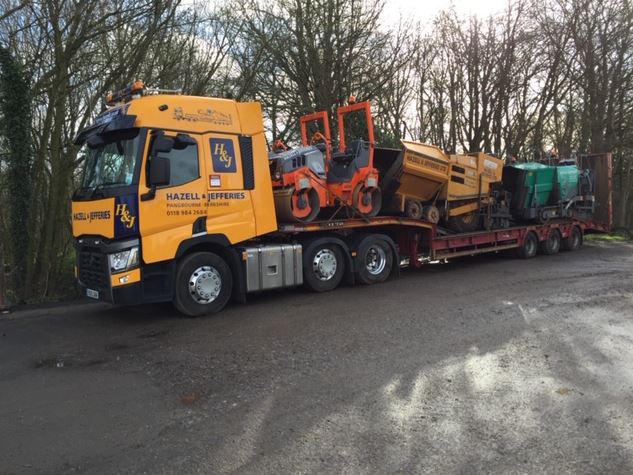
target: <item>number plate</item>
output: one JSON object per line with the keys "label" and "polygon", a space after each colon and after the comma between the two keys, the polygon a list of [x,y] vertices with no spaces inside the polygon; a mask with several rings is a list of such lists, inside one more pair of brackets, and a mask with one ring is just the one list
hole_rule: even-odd
{"label": "number plate", "polygon": [[95,290],[91,289],[86,289],[86,296],[94,299],[99,299],[99,292]]}

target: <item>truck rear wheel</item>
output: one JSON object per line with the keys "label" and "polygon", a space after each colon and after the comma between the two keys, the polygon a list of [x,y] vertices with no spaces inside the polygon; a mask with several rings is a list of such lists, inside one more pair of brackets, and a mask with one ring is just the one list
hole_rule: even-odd
{"label": "truck rear wheel", "polygon": [[324,243],[312,246],[308,245],[303,255],[304,273],[304,286],[310,290],[316,292],[326,292],[335,289],[340,283],[344,275],[345,269],[345,262],[343,253],[340,247],[333,243],[324,242]]}
{"label": "truck rear wheel", "polygon": [[524,239],[523,243],[517,250],[517,256],[520,258],[526,259],[534,257],[536,255],[538,248],[538,239],[537,235],[533,232],[528,232]]}
{"label": "truck rear wheel", "polygon": [[377,236],[370,235],[363,239],[358,247],[357,254],[358,269],[357,273],[358,279],[361,283],[368,285],[385,281],[389,276],[391,272],[393,264],[393,254],[390,245],[383,239]]}
{"label": "truck rear wheel", "polygon": [[569,234],[569,236],[564,239],[561,243],[561,249],[570,251],[577,250],[582,244],[582,234],[580,230],[577,226],[573,226]]}
{"label": "truck rear wheel", "polygon": [[174,304],[178,311],[188,316],[194,317],[216,313],[223,309],[231,296],[233,281],[230,269],[224,260],[216,254],[209,252],[197,252],[184,257],[179,264],[176,273]]}
{"label": "truck rear wheel", "polygon": [[558,229],[551,229],[546,239],[540,243],[540,250],[542,254],[548,255],[552,255],[558,253],[560,249],[561,245],[561,235]]}

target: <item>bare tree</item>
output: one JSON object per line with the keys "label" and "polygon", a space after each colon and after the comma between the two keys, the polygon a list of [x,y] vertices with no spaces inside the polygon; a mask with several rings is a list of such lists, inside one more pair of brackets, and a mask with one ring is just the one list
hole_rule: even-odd
{"label": "bare tree", "polygon": [[[164,88],[184,89],[185,93],[261,101],[268,135],[291,141],[298,139],[297,118],[304,113],[324,109],[331,113],[351,95],[373,101],[377,136],[384,144],[396,146],[403,137],[429,142],[449,150],[486,151],[527,160],[542,156],[547,147],[557,147],[561,153],[611,151],[615,159],[616,208],[619,225],[633,226],[633,8],[629,0],[512,0],[504,12],[491,18],[463,18],[453,8],[441,13],[431,25],[386,25],[381,20],[385,4],[382,0],[238,0],[212,6],[203,1],[181,4],[179,0],[45,0],[40,1],[0,0],[0,45],[28,68],[32,101],[27,137],[32,141],[28,206],[20,203],[1,185],[0,199],[9,205],[0,207],[4,261],[13,267],[17,255],[7,233],[11,206],[28,214],[28,228],[32,239],[25,256],[28,299],[49,298],[65,290],[63,280],[52,276],[70,275],[72,257],[69,211],[70,194],[81,162],[71,138],[103,109],[104,93],[137,78]],[[7,184],[8,162],[0,158],[0,183]],[[7,137],[0,138],[0,157],[6,156]]]}
{"label": "bare tree", "polygon": [[[352,94],[361,100],[378,96],[394,76],[409,61],[406,50],[407,34],[403,31],[382,31],[379,26],[383,3],[377,0],[281,0],[265,5],[253,0],[242,3],[245,18],[247,18],[246,41],[252,41],[253,49],[267,52],[269,63],[268,73],[275,76],[263,79],[265,84],[275,83],[274,101],[277,115],[283,107],[282,117],[294,123],[299,115],[314,110],[332,110],[334,106],[344,104]],[[274,115],[271,119],[275,124],[278,118]]]}

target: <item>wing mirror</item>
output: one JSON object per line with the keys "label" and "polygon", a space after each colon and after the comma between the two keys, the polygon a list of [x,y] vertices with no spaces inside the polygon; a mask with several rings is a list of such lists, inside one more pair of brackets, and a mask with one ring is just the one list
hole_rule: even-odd
{"label": "wing mirror", "polygon": [[162,135],[157,135],[154,139],[152,143],[152,155],[155,156],[159,153],[169,153],[174,147],[175,142],[173,138]]}
{"label": "wing mirror", "polygon": [[170,163],[169,158],[159,156],[160,153],[168,153],[174,148],[175,140],[174,138],[166,136],[162,130],[155,130],[151,145],[151,149],[149,155],[147,180],[150,188],[148,192],[141,195],[141,201],[146,201],[155,199],[156,187],[170,184]]}
{"label": "wing mirror", "polygon": [[152,158],[150,162],[149,177],[149,183],[152,188],[159,186],[169,185],[170,181],[170,162],[169,158],[156,156]]}
{"label": "wing mirror", "polygon": [[189,146],[196,145],[196,141],[190,136],[186,134],[178,133],[175,138],[173,148],[177,150],[182,150]]}

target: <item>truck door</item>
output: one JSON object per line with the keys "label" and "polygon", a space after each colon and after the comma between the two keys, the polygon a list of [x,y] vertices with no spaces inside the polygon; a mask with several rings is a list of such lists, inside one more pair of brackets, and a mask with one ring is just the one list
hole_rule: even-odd
{"label": "truck door", "polygon": [[204,165],[206,171],[205,180],[206,189],[207,225],[209,233],[221,232],[227,235],[230,242],[239,242],[256,235],[256,223],[250,191],[254,188],[253,175],[252,153],[242,153],[249,138],[235,135],[211,133],[204,135],[205,158]]}
{"label": "truck door", "polygon": [[[156,188],[154,196],[148,197],[149,188],[148,181],[147,161],[145,159],[142,173],[140,191],[139,207],[140,211],[139,222],[142,240],[144,262],[149,263],[172,259],[176,252],[180,243],[192,235],[194,221],[206,215],[206,190],[204,174],[205,170],[200,158],[206,153],[201,135],[185,134],[191,139],[189,144],[176,145],[171,151],[158,154],[170,160],[170,184]],[[151,131],[146,146],[145,157],[149,154],[153,138]],[[165,135],[175,137],[177,133],[165,130]]]}

